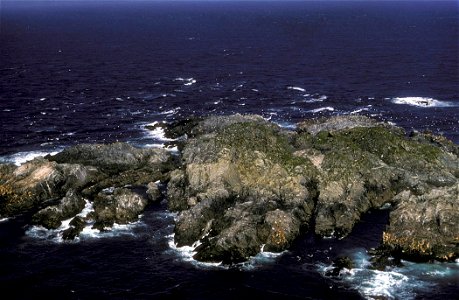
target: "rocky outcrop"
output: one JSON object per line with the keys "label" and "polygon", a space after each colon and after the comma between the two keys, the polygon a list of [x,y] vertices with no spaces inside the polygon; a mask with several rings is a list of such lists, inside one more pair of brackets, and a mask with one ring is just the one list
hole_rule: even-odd
{"label": "rocky outcrop", "polygon": [[[69,227],[63,234],[64,239],[73,239],[89,224],[102,231],[114,224],[135,221],[148,204],[162,199],[162,182],[167,184],[168,209],[178,212],[174,232],[177,246],[195,246],[195,258],[202,261],[233,263],[245,260],[261,251],[282,251],[288,248],[298,236],[307,231],[312,231],[319,236],[344,237],[351,232],[363,213],[390,203],[392,208],[388,226],[381,239],[381,247],[375,250],[375,267],[380,268],[389,263],[397,264],[404,258],[416,260],[453,260],[459,258],[459,146],[441,137],[426,133],[414,132],[408,135],[400,128],[362,116],[342,116],[309,120],[300,123],[296,131],[285,130],[255,114],[186,119],[168,124],[163,123],[152,126],[163,126],[167,137],[180,148],[179,156],[173,156],[163,149],[139,149],[124,143],[104,145],[81,145],[69,148],[56,155],[36,159],[19,166],[0,164],[0,217],[9,216],[27,211],[34,212],[33,222],[51,229],[59,228],[63,221],[71,219]],[[83,207],[90,204],[95,210],[88,214],[80,213]]]}
{"label": "rocky outcrop", "polygon": [[[168,189],[169,209],[179,212],[175,229],[175,240],[178,246],[197,245],[195,258],[204,261],[238,262],[261,251],[281,251],[287,248],[297,236],[306,230],[313,229],[317,235],[343,237],[349,234],[363,213],[389,203],[394,205],[393,217],[384,238],[386,248],[390,252],[403,248],[403,254],[414,250],[410,241],[405,242],[402,238],[392,238],[392,234],[412,236],[422,227],[423,211],[435,202],[437,214],[435,218],[447,234],[441,234],[446,240],[437,238],[431,248],[436,253],[429,257],[452,259],[458,256],[457,239],[459,221],[454,221],[456,214],[446,210],[447,204],[453,212],[458,201],[454,189],[458,182],[458,159],[455,145],[443,139],[417,135],[406,136],[405,132],[400,128],[362,116],[344,116],[305,121],[299,124],[296,132],[285,131],[257,116],[234,116],[209,117],[189,129],[193,137],[187,140],[182,151],[182,166],[171,173]],[[422,206],[421,200],[440,189],[450,196],[446,205],[444,196],[439,196]],[[399,223],[402,215],[411,215],[404,224]],[[402,198],[404,190],[412,196]],[[409,207],[407,198],[411,201],[416,209]],[[434,233],[440,229],[427,225]],[[411,229],[401,230],[410,223]],[[439,246],[446,242],[448,247]]]}
{"label": "rocky outcrop", "polygon": [[168,153],[159,149],[151,148],[136,148],[126,143],[119,143],[109,144],[83,144],[68,148],[53,156],[46,156],[48,160],[60,163],[71,163],[89,166],[93,166],[106,173],[113,174],[128,170],[137,169],[145,167],[157,167],[159,163],[163,163],[167,161],[169,157]]}
{"label": "rocky outcrop", "polygon": [[70,218],[76,215],[81,212],[85,205],[85,201],[82,197],[77,195],[73,190],[68,190],[68,191],[65,197],[61,199],[58,205],[49,206],[37,212],[33,217],[33,222],[37,224],[41,225],[49,229],[56,229],[62,225],[62,221]]}
{"label": "rocky outcrop", "polygon": [[147,199],[136,193],[126,188],[117,188],[112,191],[101,191],[96,197],[94,201],[95,223],[93,227],[103,231],[105,228],[110,227],[115,223],[124,224],[137,220],[139,215],[145,208],[148,202]]}
{"label": "rocky outcrop", "polygon": [[[123,224],[136,220],[149,201],[157,201],[160,197],[160,193],[155,181],[167,180],[169,171],[174,167],[174,162],[168,152],[162,149],[146,149],[136,148],[125,143],[81,145],[71,147],[56,155],[43,158],[37,158],[18,167],[11,165],[0,165],[0,217],[11,216],[19,213],[38,211],[33,215],[32,222],[50,229],[60,228],[62,221],[73,217],[69,228],[63,234],[64,239],[75,238],[86,225],[95,222],[94,227],[100,229],[112,226],[115,222]],[[85,206],[85,199],[93,204],[94,211],[88,220],[77,216]],[[132,192],[136,189],[142,192]]]}
{"label": "rocky outcrop", "polygon": [[179,246],[188,245],[200,241],[196,256],[199,260],[232,262],[244,260],[262,250],[277,251],[287,248],[303,228],[307,228],[313,211],[314,200],[307,186],[312,184],[308,179],[317,170],[308,160],[293,156],[293,147],[288,143],[288,136],[280,131],[278,127],[256,116],[245,117],[237,115],[233,117],[214,117],[199,124],[194,132],[201,132],[196,138],[189,140],[183,151],[183,168],[173,172],[168,187],[168,201],[170,209],[180,211],[175,230],[175,240]]}
{"label": "rocky outcrop", "polygon": [[390,219],[390,223],[383,235],[383,244],[381,248],[398,257],[424,261],[429,260],[449,261],[459,257],[459,183],[446,187],[434,188],[422,195],[417,195],[411,191],[405,190],[397,195],[394,199],[398,204],[395,209],[391,212]]}
{"label": "rocky outcrop", "polygon": [[44,205],[48,202],[59,199],[65,195],[69,189],[77,190],[97,180],[99,173],[96,168],[72,164],[58,164],[42,158],[37,158],[18,167],[10,167],[8,172],[3,173],[0,179],[0,215],[5,216],[9,216],[33,209]]}

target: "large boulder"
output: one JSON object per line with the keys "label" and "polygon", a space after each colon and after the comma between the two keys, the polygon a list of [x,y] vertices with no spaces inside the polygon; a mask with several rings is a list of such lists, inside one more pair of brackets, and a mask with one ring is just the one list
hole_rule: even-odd
{"label": "large boulder", "polygon": [[121,224],[126,224],[130,222],[138,220],[139,215],[145,208],[148,202],[144,197],[126,188],[117,188],[112,191],[103,191],[98,194],[94,201],[94,216],[96,223],[94,224],[94,228],[101,230],[111,227],[114,223]]}
{"label": "large boulder", "polygon": [[46,228],[51,229],[56,229],[61,226],[63,220],[68,219],[72,217],[81,212],[85,205],[84,199],[78,195],[72,190],[68,190],[66,196],[61,199],[57,205],[49,206],[37,212],[33,217],[33,222]]}
{"label": "large boulder", "polygon": [[9,172],[3,172],[0,181],[0,215],[9,216],[51,204],[50,200],[56,200],[64,196],[69,189],[77,190],[91,183],[96,181],[99,175],[96,168],[72,164],[60,164],[41,158],[37,158],[18,167],[8,167]]}

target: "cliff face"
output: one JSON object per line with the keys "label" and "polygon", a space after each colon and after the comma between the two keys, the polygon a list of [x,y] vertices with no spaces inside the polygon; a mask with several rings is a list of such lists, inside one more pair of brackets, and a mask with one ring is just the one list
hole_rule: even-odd
{"label": "cliff face", "polygon": [[[178,246],[194,245],[197,260],[230,263],[242,261],[262,251],[284,251],[302,233],[313,230],[317,235],[343,237],[349,234],[364,212],[389,204],[392,208],[389,224],[381,239],[380,255],[388,255],[417,260],[453,260],[459,257],[459,147],[441,137],[419,133],[406,136],[402,129],[362,116],[346,116],[309,120],[299,123],[296,131],[287,131],[257,116],[232,115],[185,120],[162,126],[180,150],[178,161],[162,149],[138,149],[123,143],[107,145],[81,145],[69,148],[55,156],[36,159],[21,166],[0,165],[0,218],[32,210],[35,214],[31,221],[49,228],[58,228],[64,219],[74,218],[63,237],[74,238],[88,223],[101,230],[114,224],[134,221],[150,202],[161,196],[156,181],[167,182],[167,198],[169,209],[178,212],[175,229],[175,241]],[[80,213],[87,202],[92,204],[93,212],[86,215]]]}

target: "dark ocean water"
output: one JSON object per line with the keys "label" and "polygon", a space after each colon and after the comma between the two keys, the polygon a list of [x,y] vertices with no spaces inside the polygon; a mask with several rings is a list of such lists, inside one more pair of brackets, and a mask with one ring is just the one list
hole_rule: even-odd
{"label": "dark ocean water", "polygon": [[[144,125],[156,121],[168,121],[192,115],[243,113],[256,113],[288,127],[305,118],[332,115],[361,113],[394,123],[408,130],[429,130],[459,142],[459,10],[457,1],[408,2],[153,2],[2,2],[0,9],[0,159],[18,163],[36,155],[56,151],[76,143],[126,141],[145,147],[161,143],[160,136],[143,130]],[[301,238],[290,251],[278,257],[261,256],[246,264],[229,269],[197,264],[172,245],[173,218],[162,204],[148,209],[138,223],[103,234],[88,232],[76,243],[59,243],[51,233],[26,226],[28,215],[0,222],[0,288],[22,299],[39,295],[51,298],[123,298],[232,299],[245,295],[268,299],[356,299],[377,295],[395,299],[446,299],[458,297],[459,289],[459,264],[408,264],[403,268],[381,273],[368,270],[365,249],[377,246],[387,219],[387,211],[370,213],[349,238],[341,240],[318,240],[311,236]],[[349,253],[361,266],[340,280],[324,277],[323,272],[335,256]]]}

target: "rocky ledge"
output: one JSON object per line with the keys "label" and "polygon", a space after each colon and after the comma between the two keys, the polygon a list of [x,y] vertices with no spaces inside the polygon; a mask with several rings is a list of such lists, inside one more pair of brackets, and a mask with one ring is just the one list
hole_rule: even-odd
{"label": "rocky ledge", "polygon": [[[324,237],[346,237],[365,212],[387,206],[391,208],[389,223],[381,238],[381,246],[374,251],[380,264],[389,256],[414,260],[428,261],[432,260],[451,261],[459,258],[459,146],[440,136],[415,132],[407,135],[403,129],[362,116],[341,116],[303,121],[295,131],[283,129],[255,114],[186,119],[170,124],[159,124],[180,150],[178,160],[162,149],[138,149],[123,143],[107,145],[81,145],[69,148],[54,156],[36,159],[21,166],[0,165],[0,218],[28,211],[35,211],[32,221],[48,228],[58,228],[64,219],[74,218],[64,237],[73,239],[87,223],[101,230],[116,223],[125,223],[135,220],[148,204],[160,195],[156,181],[167,182],[167,198],[169,209],[178,213],[174,232],[177,246],[195,246],[195,259],[202,261],[232,263],[243,261],[262,251],[280,252],[288,248],[298,236],[308,231]],[[88,202],[95,210],[87,215],[80,213]]]}

